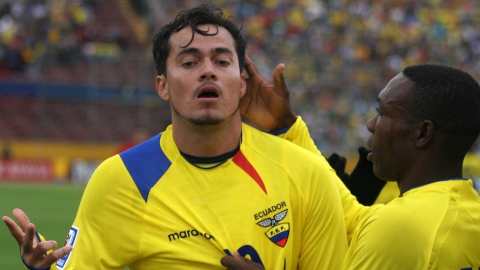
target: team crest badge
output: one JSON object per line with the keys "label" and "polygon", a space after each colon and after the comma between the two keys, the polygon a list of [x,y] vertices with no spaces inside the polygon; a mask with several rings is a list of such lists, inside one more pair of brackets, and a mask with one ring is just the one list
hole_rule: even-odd
{"label": "team crest badge", "polygon": [[290,228],[289,223],[278,223],[286,217],[288,209],[283,211],[276,215],[275,215],[273,219],[269,218],[262,220],[256,224],[263,227],[271,227],[265,234],[272,242],[281,247],[285,246],[288,239],[289,233]]}

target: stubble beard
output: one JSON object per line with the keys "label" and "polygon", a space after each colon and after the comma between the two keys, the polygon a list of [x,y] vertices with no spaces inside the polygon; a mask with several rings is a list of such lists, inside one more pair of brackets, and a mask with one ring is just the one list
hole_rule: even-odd
{"label": "stubble beard", "polygon": [[238,110],[238,105],[232,114],[225,118],[215,118],[209,115],[204,117],[194,118],[190,118],[183,115],[171,104],[171,107],[174,113],[180,117],[188,121],[188,122],[198,126],[211,126],[220,124],[231,118],[236,114]]}

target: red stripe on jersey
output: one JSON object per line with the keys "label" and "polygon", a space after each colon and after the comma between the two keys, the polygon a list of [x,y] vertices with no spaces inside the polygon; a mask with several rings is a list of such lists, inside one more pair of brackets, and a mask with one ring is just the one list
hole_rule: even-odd
{"label": "red stripe on jersey", "polygon": [[261,187],[263,191],[267,194],[267,191],[263,182],[256,170],[246,158],[241,151],[238,151],[237,153],[232,160],[235,164],[241,168],[254,179],[257,184]]}

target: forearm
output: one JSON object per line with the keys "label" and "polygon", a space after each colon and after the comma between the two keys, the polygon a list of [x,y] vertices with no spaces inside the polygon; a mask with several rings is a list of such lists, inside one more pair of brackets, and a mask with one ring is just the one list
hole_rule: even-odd
{"label": "forearm", "polygon": [[325,158],[317,148],[309,133],[308,128],[300,116],[298,116],[296,121],[289,129],[283,130],[285,131],[277,136],[283,138],[305,149],[318,155],[321,159],[328,167],[335,180],[340,196],[342,203],[342,207],[344,212],[346,229],[349,241],[355,229],[362,218],[375,209],[380,206],[374,206],[370,207],[364,206],[358,202],[355,196],[351,194],[351,193],[345,185],[338,177],[335,172],[330,166]]}

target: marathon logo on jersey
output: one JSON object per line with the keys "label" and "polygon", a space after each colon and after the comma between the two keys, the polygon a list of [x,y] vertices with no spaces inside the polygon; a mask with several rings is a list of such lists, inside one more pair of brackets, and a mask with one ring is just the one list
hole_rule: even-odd
{"label": "marathon logo on jersey", "polygon": [[[72,248],[74,247],[78,237],[79,229],[78,227],[72,226],[67,237],[66,242],[65,240],[65,245],[69,245],[73,247]],[[68,254],[58,260],[57,259],[56,267],[61,270],[63,270],[66,266],[71,255],[73,251],[73,248],[72,251]]]}
{"label": "marathon logo on jersey", "polygon": [[182,231],[178,233],[169,234],[168,236],[170,243],[172,240],[174,241],[178,239],[182,239],[186,238],[199,236],[203,237],[208,240],[212,240],[216,241],[215,238],[207,233],[203,233],[199,232],[196,230],[188,230],[186,231]]}
{"label": "marathon logo on jersey", "polygon": [[262,220],[256,224],[263,227],[271,227],[265,234],[272,242],[281,247],[283,247],[286,245],[289,235],[290,226],[288,222],[278,223],[286,217],[288,210],[287,209],[274,216],[274,219],[269,218]]}

